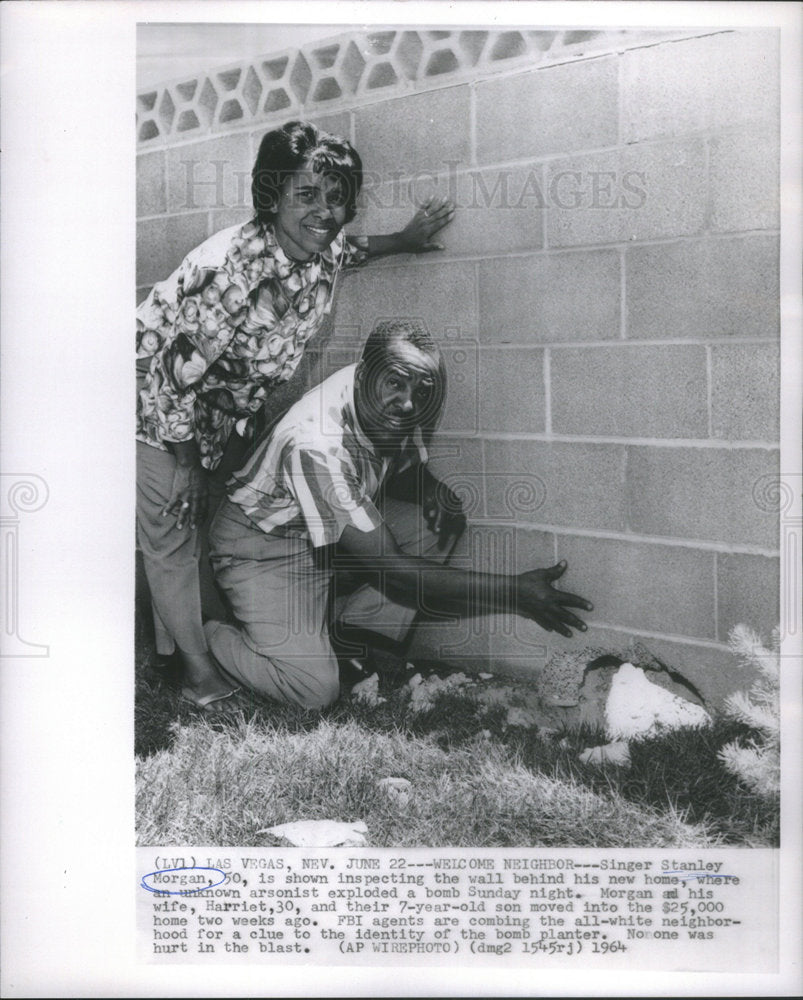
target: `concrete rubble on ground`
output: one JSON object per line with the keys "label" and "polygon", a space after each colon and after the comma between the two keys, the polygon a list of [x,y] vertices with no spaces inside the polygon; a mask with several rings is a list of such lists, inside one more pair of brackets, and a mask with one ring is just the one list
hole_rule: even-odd
{"label": "concrete rubble on ground", "polygon": [[[512,681],[500,683],[492,673],[482,672],[473,678],[460,671],[443,676],[434,673],[425,678],[419,672],[412,675],[402,689],[409,692],[409,712],[416,714],[432,709],[440,695],[461,692],[483,710],[503,709],[505,713],[504,726],[538,731],[539,738],[549,739],[568,729],[584,726],[604,730],[609,743],[604,746],[587,748],[580,756],[581,761],[597,765],[612,764],[627,766],[630,761],[628,742],[687,726],[698,727],[710,724],[711,718],[704,706],[696,702],[697,693],[682,677],[670,671],[644,651],[639,657],[649,672],[612,654],[589,647],[579,651],[556,653],[548,662],[537,684]],[[379,676],[375,674],[353,687],[353,696],[371,705],[380,704],[386,700],[378,695]],[[402,779],[383,779],[385,789],[390,795],[391,783]]]}
{"label": "concrete rubble on ground", "polygon": [[406,808],[409,803],[412,787],[411,782],[405,778],[397,777],[387,777],[377,781],[377,787],[386,794],[389,800],[395,805],[400,808]]}
{"label": "concrete rubble on ground", "polygon": [[473,681],[460,671],[441,679],[436,673],[425,679],[418,673],[409,679],[408,686],[411,692],[410,709],[413,713],[417,713],[429,710],[433,707],[437,697],[442,694],[457,691],[473,685]]}
{"label": "concrete rubble on ground", "polygon": [[378,691],[379,681],[379,677],[378,673],[374,673],[367,678],[359,682],[353,686],[351,693],[352,698],[361,701],[370,706],[373,706],[385,703],[387,699],[379,695]]}
{"label": "concrete rubble on ground", "polygon": [[363,820],[350,823],[331,820],[308,820],[285,823],[257,832],[266,833],[286,840],[295,847],[328,847],[347,846],[354,847],[365,846],[368,829]]}
{"label": "concrete rubble on ground", "polygon": [[625,741],[616,741],[608,744],[587,749],[580,754],[578,759],[583,763],[599,765],[608,763],[620,766],[627,766],[630,762],[629,744]]}
{"label": "concrete rubble on ground", "polygon": [[623,663],[614,676],[608,696],[605,711],[606,733],[609,739],[636,739],[657,735],[682,727],[701,727],[711,724],[711,717],[704,708],[651,682],[643,670],[630,663]]}
{"label": "concrete rubble on ground", "polygon": [[599,765],[610,763],[625,766],[629,765],[629,742],[661,734],[683,727],[701,727],[710,724],[712,720],[705,708],[649,679],[643,669],[630,663],[623,663],[612,670],[604,669],[589,671],[581,692],[581,718],[588,724],[599,724],[601,707],[606,736],[611,742],[605,746],[586,749],[579,757],[581,761]]}

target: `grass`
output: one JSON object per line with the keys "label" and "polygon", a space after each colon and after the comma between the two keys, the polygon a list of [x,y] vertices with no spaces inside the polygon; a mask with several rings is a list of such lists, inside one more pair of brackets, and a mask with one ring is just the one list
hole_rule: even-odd
{"label": "grass", "polygon": [[[138,843],[145,845],[274,845],[279,842],[264,830],[277,824],[302,819],[365,820],[369,844],[380,847],[478,846],[708,847],[718,845],[769,846],[778,842],[778,803],[749,793],[726,771],[715,755],[723,743],[749,730],[720,720],[708,730],[683,730],[632,745],[630,769],[581,765],[576,756],[585,747],[605,742],[602,732],[581,729],[545,736],[530,728],[507,726],[504,707],[483,707],[463,690],[440,694],[431,709],[415,716],[408,711],[409,695],[399,681],[382,680],[386,703],[373,706],[345,698],[321,714],[255,700],[227,719],[203,717],[178,701],[177,677],[152,668],[150,639],[142,626],[138,633],[136,729]],[[376,786],[379,778],[406,777],[414,786],[408,807],[399,808]]]}

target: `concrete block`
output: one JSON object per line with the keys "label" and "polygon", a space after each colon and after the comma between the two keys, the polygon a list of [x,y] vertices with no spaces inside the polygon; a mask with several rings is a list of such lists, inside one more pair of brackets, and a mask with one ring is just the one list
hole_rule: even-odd
{"label": "concrete block", "polygon": [[610,625],[708,639],[715,639],[714,594],[714,554],[692,548],[567,535],[558,535],[558,555],[568,561],[569,569],[560,582],[560,588],[580,595],[594,603],[593,620]]}
{"label": "concrete block", "polygon": [[363,340],[373,328],[377,320],[392,317],[413,317],[422,319],[435,337],[476,337],[477,327],[474,266],[472,262],[437,263],[429,256],[401,266],[375,268],[370,265],[343,276],[340,284],[337,323],[361,331]]}
{"label": "concrete block", "polygon": [[216,208],[251,207],[251,173],[253,162],[248,134],[241,133],[216,138],[167,150],[168,212],[180,212],[203,208]]}
{"label": "concrete block", "polygon": [[[348,112],[314,115],[304,118],[329,134],[351,141],[351,118]],[[265,125],[250,133],[250,144],[252,165],[264,136],[274,128],[280,127],[283,122],[277,124]],[[293,115],[289,115],[286,120],[292,120]]]}
{"label": "concrete block", "polygon": [[715,231],[732,231],[766,229],[777,229],[779,225],[779,144],[777,130],[751,130],[734,133],[727,133],[712,139],[710,146],[710,170],[711,228]]}
{"label": "concrete block", "polygon": [[358,109],[354,112],[355,144],[367,172],[379,175],[382,181],[390,180],[394,175],[407,177],[419,173],[442,173],[450,162],[466,168],[469,164],[470,149],[469,144],[470,128],[469,87],[464,85],[407,96]]}
{"label": "concrete block", "polygon": [[541,433],[545,430],[545,391],[543,373],[543,350],[535,348],[515,348],[501,349],[483,346],[480,355],[480,427],[485,431],[499,431]]}
{"label": "concrete block", "polygon": [[628,247],[625,254],[626,328],[628,338],[699,338],[733,336],[773,336],[779,331],[779,253],[777,237],[770,235],[752,235],[743,237],[693,240],[640,247]]}
{"label": "concrete block", "polygon": [[634,446],[628,448],[626,491],[629,511],[628,524],[631,531],[652,535],[754,545],[776,550],[778,545],[778,514],[761,508],[754,492],[760,491],[762,477],[778,475],[778,451],[769,449],[690,448]]}
{"label": "concrete block", "polygon": [[212,212],[212,232],[214,233],[235,225],[241,225],[253,218],[255,213],[249,203],[249,207],[237,207],[228,209],[224,209]]}
{"label": "concrete block", "polygon": [[460,173],[448,172],[438,175],[423,174],[413,179],[377,182],[377,177],[367,176],[360,198],[358,215],[352,227],[365,235],[398,231],[404,227],[419,207],[432,197],[447,197],[458,206],[454,220],[435,237],[448,254],[483,255],[542,248],[545,208],[543,168],[539,165]]}
{"label": "concrete block", "polygon": [[417,625],[407,654],[411,661],[432,660],[448,664],[458,670],[469,672],[488,671],[490,655],[490,633],[488,625],[489,619],[484,617],[429,622],[423,622]]}
{"label": "concrete block", "polygon": [[156,151],[137,155],[136,163],[137,215],[139,217],[163,214],[167,211],[166,188],[166,161],[164,151]]}
{"label": "concrete block", "polygon": [[778,441],[780,433],[780,368],[779,345],[772,341],[757,344],[731,345],[716,345],[712,347],[711,392],[712,420],[712,435],[717,438],[773,442]]}
{"label": "concrete block", "polygon": [[542,166],[534,164],[520,167],[467,172],[451,179],[446,193],[455,201],[458,208],[454,220],[444,232],[444,242],[450,253],[488,256],[500,253],[541,249],[544,244],[544,223],[546,212],[546,204]]}
{"label": "concrete block", "polygon": [[551,343],[565,341],[592,341],[619,338],[620,282],[620,256],[617,251],[599,250],[590,252],[556,253],[528,257],[484,260],[479,265],[480,338],[484,343]]}
{"label": "concrete block", "polygon": [[309,120],[320,129],[330,134],[347,140],[351,143],[351,115],[347,112],[343,112],[328,115],[318,114],[313,115]]}
{"label": "concrete block", "polygon": [[773,628],[778,625],[780,617],[780,559],[740,553],[717,553],[717,566],[718,639],[727,641],[730,631],[738,624],[745,624],[759,633],[768,645]]}
{"label": "concrete block", "polygon": [[551,399],[553,432],[559,434],[677,438],[708,437],[706,354],[704,347],[692,345],[623,346],[553,349],[551,357]]}
{"label": "concrete block", "polygon": [[619,445],[534,441],[486,440],[485,445],[486,490],[489,517],[496,520],[593,529],[623,530],[626,522],[626,503],[623,486],[624,447]]}
{"label": "concrete block", "polygon": [[580,246],[590,244],[652,239],[695,234],[703,229],[706,212],[706,177],[704,144],[699,138],[682,141],[642,144],[621,150],[555,160],[549,166],[547,187],[549,203],[547,226],[548,246]]}
{"label": "concrete block", "polygon": [[481,81],[476,86],[477,163],[492,164],[532,156],[541,156],[612,145],[618,141],[617,97],[617,65],[614,56],[542,68],[506,78]]}
{"label": "concrete block", "polygon": [[[503,616],[499,615],[483,619],[489,634],[491,662],[490,670],[495,674],[530,681],[535,685],[542,674],[550,655],[550,639],[555,635],[545,631],[531,619],[515,616]],[[584,644],[584,635],[575,642]]]}
{"label": "concrete block", "polygon": [[465,564],[478,571],[488,573],[510,575],[538,568],[544,568],[554,564],[555,541],[552,533],[511,525],[484,523],[471,523],[466,544]]}
{"label": "concrete block", "polygon": [[148,285],[164,279],[175,270],[188,252],[207,238],[207,212],[140,221],[137,225],[137,285]]}
{"label": "concrete block", "polygon": [[438,428],[449,433],[467,435],[475,434],[481,429],[480,416],[481,401],[486,391],[481,377],[479,347],[475,340],[461,339],[440,340],[440,344],[447,372],[447,395],[445,408]]}
{"label": "concrete block", "polygon": [[626,142],[635,142],[662,136],[678,135],[706,128],[725,127],[756,121],[778,122],[779,81],[778,31],[728,32],[631,50],[623,54],[623,135]]}

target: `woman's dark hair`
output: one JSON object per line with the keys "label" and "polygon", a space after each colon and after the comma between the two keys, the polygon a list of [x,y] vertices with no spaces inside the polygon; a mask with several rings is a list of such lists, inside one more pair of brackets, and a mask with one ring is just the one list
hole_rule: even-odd
{"label": "woman's dark hair", "polygon": [[347,140],[325,133],[311,123],[292,120],[279,128],[266,133],[262,139],[252,172],[252,198],[257,217],[263,223],[272,221],[276,211],[281,190],[286,180],[304,164],[317,173],[336,179],[341,186],[346,208],[346,223],[350,222],[356,214],[356,200],[362,185],[362,164],[359,155]]}

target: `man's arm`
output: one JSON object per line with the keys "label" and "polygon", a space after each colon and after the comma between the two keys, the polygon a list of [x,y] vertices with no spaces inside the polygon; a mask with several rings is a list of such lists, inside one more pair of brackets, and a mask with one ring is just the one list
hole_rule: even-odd
{"label": "man's arm", "polygon": [[345,527],[338,544],[338,565],[345,568],[379,571],[383,589],[394,599],[411,607],[431,612],[456,613],[464,617],[483,614],[515,614],[534,620],[544,629],[572,637],[571,627],[585,632],[587,626],[567,608],[571,607],[591,611],[593,605],[579,596],[557,590],[551,584],[566,572],[565,561],[546,569],[538,569],[515,575],[492,574],[447,567],[404,553],[387,527],[383,525],[368,533],[351,526]]}
{"label": "man's arm", "polygon": [[393,476],[387,483],[385,490],[387,496],[421,506],[426,523],[429,529],[438,536],[438,548],[442,551],[448,547],[450,538],[456,541],[463,533],[466,527],[466,518],[460,498],[447,486],[433,475],[426,465],[416,464]]}

